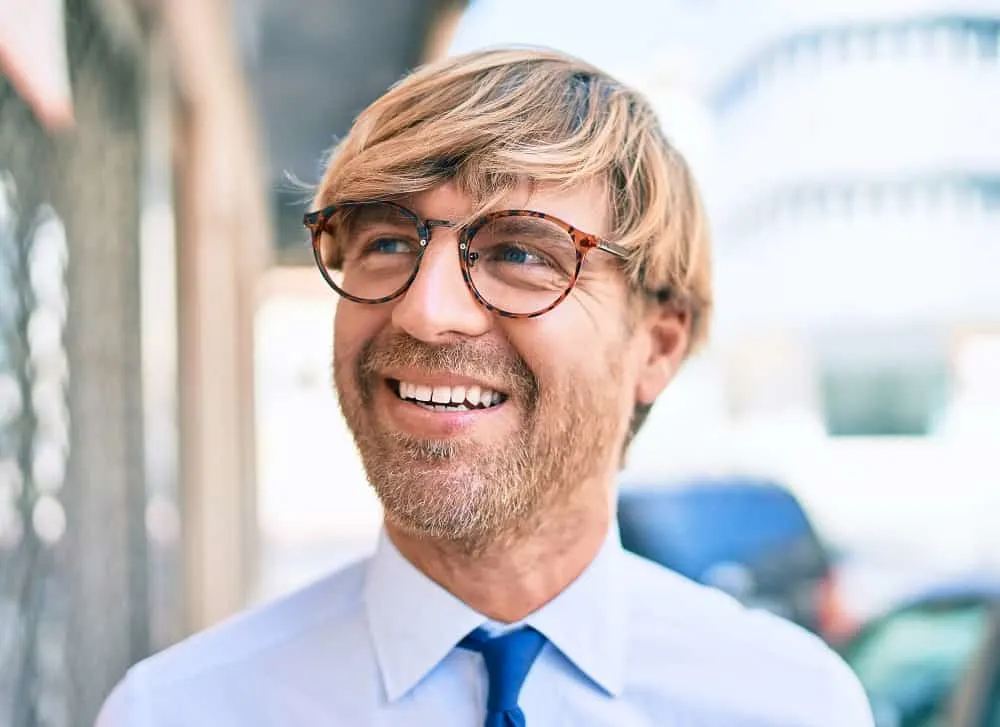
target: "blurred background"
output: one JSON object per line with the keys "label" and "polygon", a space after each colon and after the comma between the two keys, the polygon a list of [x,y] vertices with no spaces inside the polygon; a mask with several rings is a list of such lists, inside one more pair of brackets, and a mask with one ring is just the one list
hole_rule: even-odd
{"label": "blurred background", "polygon": [[816,631],[842,652],[868,689],[880,726],[1000,726],[1000,82],[1000,0],[615,0],[169,0],[0,0],[0,726],[89,726],[103,698],[131,663],[247,606],[301,585],[373,548],[380,513],[336,404],[329,372],[334,295],[313,268],[301,216],[308,202],[296,180],[316,182],[327,152],[361,110],[414,65],[442,55],[503,43],[551,45],[590,60],[645,91],[703,187],[715,234],[718,315],[710,347],[689,363],[653,411],[623,471],[619,521],[627,548]]}

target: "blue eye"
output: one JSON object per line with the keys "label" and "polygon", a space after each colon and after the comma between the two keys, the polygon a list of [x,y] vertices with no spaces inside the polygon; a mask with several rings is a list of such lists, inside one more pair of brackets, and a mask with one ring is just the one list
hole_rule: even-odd
{"label": "blue eye", "polygon": [[413,251],[413,244],[406,240],[394,238],[378,238],[373,240],[369,244],[368,249],[370,253],[390,255],[399,254],[406,254]]}
{"label": "blue eye", "polygon": [[499,257],[500,262],[520,265],[527,264],[536,264],[545,262],[540,255],[520,246],[509,244],[502,246]]}

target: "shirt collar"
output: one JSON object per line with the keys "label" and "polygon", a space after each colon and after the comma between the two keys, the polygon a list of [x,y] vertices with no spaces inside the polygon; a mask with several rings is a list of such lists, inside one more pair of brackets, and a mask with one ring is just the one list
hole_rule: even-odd
{"label": "shirt collar", "polygon": [[[395,701],[408,692],[451,652],[464,636],[488,620],[423,574],[401,555],[386,534],[382,532],[369,568],[365,589],[365,605],[375,653],[388,700]],[[616,582],[622,570],[620,541],[617,527],[613,526],[598,555],[577,579],[553,600],[526,618],[523,623],[538,630],[583,673],[610,695],[620,695],[624,684],[626,629],[623,584]]]}
{"label": "shirt collar", "polygon": [[624,688],[627,637],[626,610],[626,584],[621,581],[624,570],[623,555],[617,526],[613,524],[600,551],[587,568],[562,593],[525,619],[526,623],[545,635],[577,668],[611,696],[619,696]]}
{"label": "shirt collar", "polygon": [[383,530],[369,568],[365,588],[365,604],[376,657],[389,702],[393,702],[408,692],[450,652],[464,636],[483,623],[484,617],[426,576],[406,560]]}

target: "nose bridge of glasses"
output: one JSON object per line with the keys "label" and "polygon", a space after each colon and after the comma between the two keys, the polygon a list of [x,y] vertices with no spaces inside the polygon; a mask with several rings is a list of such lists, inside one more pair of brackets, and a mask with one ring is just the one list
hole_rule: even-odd
{"label": "nose bridge of glasses", "polygon": [[421,221],[421,249],[414,262],[415,267],[393,314],[410,333],[430,339],[436,337],[442,331],[481,332],[488,316],[468,286],[465,276],[461,271],[461,255],[455,256],[452,244],[429,245],[434,227],[452,228],[461,237],[462,231],[459,223],[447,220],[430,219]]}
{"label": "nose bridge of glasses", "polygon": [[449,227],[453,228],[458,226],[458,222],[451,220],[431,218],[424,220],[424,224],[429,227]]}
{"label": "nose bridge of glasses", "polygon": [[422,225],[426,233],[427,242],[429,242],[433,234],[433,230],[438,227],[445,228],[456,228],[459,226],[457,222],[450,220],[431,218],[422,221]]}
{"label": "nose bridge of glasses", "polygon": [[[431,219],[421,220],[421,250],[415,263],[420,270],[437,267],[442,259],[451,259],[451,252],[445,252],[451,249],[451,245],[447,244],[436,246],[441,249],[436,253],[431,250],[430,244],[434,238],[434,229],[439,227],[453,230],[457,240],[461,244],[463,231],[459,223],[451,220],[437,219]],[[423,277],[434,277],[436,273],[428,271],[423,273]],[[445,265],[450,268],[450,262]],[[450,278],[451,272],[447,273]],[[463,279],[459,276],[459,280]]]}

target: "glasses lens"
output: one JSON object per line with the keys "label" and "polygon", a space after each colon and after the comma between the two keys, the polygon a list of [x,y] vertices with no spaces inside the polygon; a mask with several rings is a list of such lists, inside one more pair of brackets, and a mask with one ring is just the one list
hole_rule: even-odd
{"label": "glasses lens", "polygon": [[416,220],[401,209],[385,203],[356,204],[337,208],[325,227],[327,233],[321,238],[320,261],[327,275],[342,292],[360,299],[374,301],[391,296],[404,286],[412,274],[417,263],[420,246],[420,235]]}
{"label": "glasses lens", "polygon": [[499,310],[513,314],[526,315],[540,312],[551,306],[569,289],[576,274],[579,258],[577,249],[570,235],[559,226],[542,218],[514,216],[504,216],[492,220],[479,229],[469,243],[468,265],[472,282],[482,298]]}

